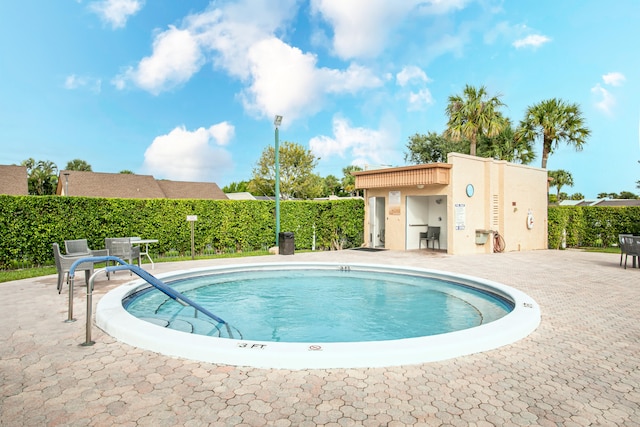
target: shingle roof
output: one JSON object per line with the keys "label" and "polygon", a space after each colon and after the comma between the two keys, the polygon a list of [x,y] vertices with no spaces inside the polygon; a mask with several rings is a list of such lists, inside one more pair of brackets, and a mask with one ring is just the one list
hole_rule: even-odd
{"label": "shingle roof", "polygon": [[28,183],[27,168],[23,166],[9,165],[0,165],[0,194],[15,195],[28,195]]}
{"label": "shingle roof", "polygon": [[165,198],[164,194],[154,177],[149,175],[124,174],[102,173],[64,170],[60,172],[56,194],[63,195],[93,197],[116,198]]}
{"label": "shingle roof", "polygon": [[572,201],[564,200],[559,204],[562,206],[593,206],[604,207],[606,206],[611,207],[634,206],[640,206],[640,199],[598,199],[596,200],[590,200]]}
{"label": "shingle roof", "polygon": [[191,182],[181,181],[160,180],[156,181],[164,193],[166,198],[173,199],[227,199],[227,197],[217,184],[210,182]]}
{"label": "shingle roof", "polygon": [[603,200],[596,204],[596,206],[607,206],[611,207],[628,206],[640,206],[640,199],[606,199],[608,200]]}
{"label": "shingle roof", "polygon": [[65,170],[60,172],[56,194],[67,195],[74,196],[116,198],[158,198],[181,199],[189,198],[196,199],[228,199],[216,183],[198,182],[187,182],[163,180],[157,180],[151,175],[104,173]]}

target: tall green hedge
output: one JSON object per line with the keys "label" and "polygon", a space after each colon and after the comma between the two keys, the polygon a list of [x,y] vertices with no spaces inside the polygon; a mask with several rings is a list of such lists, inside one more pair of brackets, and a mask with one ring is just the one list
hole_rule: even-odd
{"label": "tall green hedge", "polygon": [[548,210],[548,232],[549,248],[557,249],[562,247],[563,233],[565,233],[566,247],[582,247],[611,246],[618,243],[618,235],[622,233],[640,234],[640,206],[624,207],[570,206],[550,206]]}
{"label": "tall green hedge", "polygon": [[[161,254],[176,251],[181,254],[189,253],[191,248],[190,225],[186,220],[187,215],[197,215],[199,220],[194,223],[196,252],[201,253],[206,250],[243,251],[267,249],[275,244],[275,203],[271,201],[133,199],[113,199],[49,196],[14,196],[0,195],[0,268],[6,268],[17,260],[37,265],[53,264],[51,244],[57,241],[63,248],[64,240],[86,238],[91,248],[103,248],[105,237],[137,236],[158,239],[159,243],[153,246],[154,251]],[[295,248],[308,249],[312,248],[315,232],[315,248],[321,250],[342,247],[346,248],[360,246],[363,241],[364,203],[362,199],[346,199],[331,201],[281,201],[281,231],[294,232]]]}

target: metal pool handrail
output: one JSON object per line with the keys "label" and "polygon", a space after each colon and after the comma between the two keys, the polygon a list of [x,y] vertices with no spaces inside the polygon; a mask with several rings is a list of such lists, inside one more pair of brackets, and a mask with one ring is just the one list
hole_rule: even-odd
{"label": "metal pool handrail", "polygon": [[[103,271],[110,272],[128,270],[134,273],[151,285],[179,303],[186,306],[190,306],[199,311],[218,323],[225,325],[230,338],[234,338],[230,325],[225,321],[197,303],[164,283],[160,280],[138,266],[128,264],[120,258],[112,256],[103,256],[101,257],[90,257],[78,259],[71,267],[69,273],[70,282],[69,287],[70,296],[69,299],[69,317],[67,322],[76,321],[72,318],[73,302],[72,304],[73,286],[75,269],[80,263],[89,261],[92,262],[115,261],[121,264],[113,267],[109,266],[103,269],[96,271],[90,278],[87,288],[86,338],[86,340],[83,346],[89,346],[95,344],[91,339],[92,300],[93,284],[96,276]],[[234,327],[239,334],[240,332]]]}

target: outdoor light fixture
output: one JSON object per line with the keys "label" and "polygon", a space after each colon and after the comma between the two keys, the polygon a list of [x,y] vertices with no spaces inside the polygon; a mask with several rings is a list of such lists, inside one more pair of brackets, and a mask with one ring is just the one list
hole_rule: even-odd
{"label": "outdoor light fixture", "polygon": [[279,126],[281,125],[283,117],[277,114],[274,121],[275,129],[275,208],[276,212],[275,225],[275,246],[279,248],[280,220],[280,175],[279,152]]}

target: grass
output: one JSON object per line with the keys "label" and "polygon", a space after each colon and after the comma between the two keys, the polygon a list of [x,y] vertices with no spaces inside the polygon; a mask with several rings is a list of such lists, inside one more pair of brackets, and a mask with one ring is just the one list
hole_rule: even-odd
{"label": "grass", "polygon": [[580,249],[586,252],[595,252],[610,253],[614,253],[619,254],[621,251],[619,247],[585,247]]}
{"label": "grass", "polygon": [[[0,270],[0,283],[30,278],[57,274],[56,266],[47,266],[43,267],[26,268],[11,270]],[[195,256],[195,260],[226,258],[233,258],[269,255],[268,251],[252,251],[250,252],[233,252],[227,253]],[[191,256],[178,256],[174,257],[164,257],[154,258],[154,263],[173,262],[189,261],[192,260]],[[143,259],[143,263],[145,263],[145,259]],[[103,264],[99,264],[98,268]]]}

